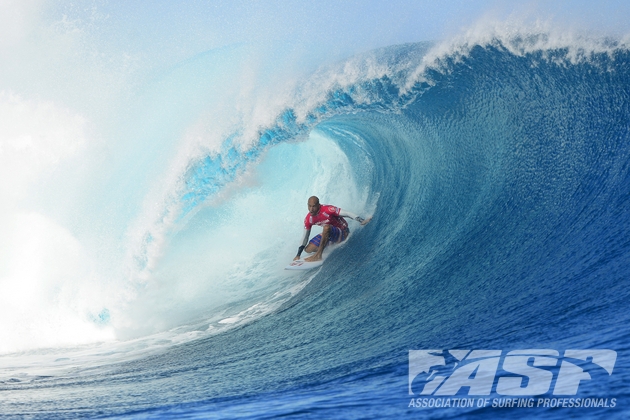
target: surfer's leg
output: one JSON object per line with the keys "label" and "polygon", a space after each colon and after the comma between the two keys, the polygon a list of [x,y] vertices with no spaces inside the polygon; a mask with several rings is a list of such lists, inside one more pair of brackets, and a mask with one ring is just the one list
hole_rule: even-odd
{"label": "surfer's leg", "polygon": [[319,247],[317,248],[317,252],[312,256],[305,259],[305,261],[318,261],[322,259],[322,254],[328,242],[330,236],[331,226],[329,225],[323,225],[323,231],[321,235],[321,239]]}
{"label": "surfer's leg", "polygon": [[310,240],[308,244],[305,249],[306,253],[311,253],[316,252],[321,242],[322,235],[318,234]]}
{"label": "surfer's leg", "polygon": [[330,238],[331,230],[331,225],[324,225],[322,233],[322,237],[320,245],[317,252],[318,253],[320,257]]}
{"label": "surfer's leg", "polygon": [[349,229],[342,229],[332,226],[331,227],[329,239],[329,243],[340,243],[346,240],[349,234]]}
{"label": "surfer's leg", "polygon": [[310,243],[305,247],[305,252],[310,253],[316,252],[318,247]]}
{"label": "surfer's leg", "polygon": [[332,227],[330,234],[329,241],[329,243],[333,243],[336,244],[344,242],[347,238],[349,234],[349,229],[341,229],[336,227]]}

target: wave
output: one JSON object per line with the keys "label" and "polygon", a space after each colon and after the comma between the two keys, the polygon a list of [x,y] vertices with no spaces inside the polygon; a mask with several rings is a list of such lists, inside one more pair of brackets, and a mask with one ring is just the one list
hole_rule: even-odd
{"label": "wave", "polygon": [[[289,87],[256,89],[240,107],[236,86],[221,88],[231,71],[251,62],[248,47],[239,46],[198,56],[154,80],[137,102],[153,105],[186,96],[190,103],[183,107],[144,109],[144,120],[133,120],[135,126],[155,125],[138,143],[153,160],[120,164],[116,180],[129,173],[134,184],[114,197],[135,193],[136,211],[123,215],[113,237],[124,238],[125,249],[115,254],[123,279],[114,282],[117,292],[106,299],[91,298],[81,317],[88,311],[95,329],[129,341],[113,345],[119,353],[155,355],[115,367],[120,375],[130,374],[140,364],[148,374],[133,385],[148,390],[154,377],[166,377],[168,395],[176,395],[178,371],[204,385],[187,388],[189,401],[209,401],[229,416],[237,414],[221,400],[230,397],[247,407],[246,394],[320,392],[323,400],[351,404],[352,398],[331,394],[340,381],[381,387],[370,396],[397,395],[396,378],[406,375],[406,352],[411,348],[494,348],[602,345],[622,349],[624,341],[628,231],[630,53],[624,40],[566,37],[551,33],[527,32],[507,35],[492,31],[443,44],[410,44],[371,51],[288,82]],[[318,272],[309,276],[284,274],[281,269],[292,256],[300,239],[306,199],[315,193],[324,201],[374,218],[365,228],[354,227],[348,243],[334,252]],[[218,68],[224,72],[208,81],[202,69]],[[121,407],[134,405],[132,399],[120,401]],[[96,398],[98,386],[86,392]],[[130,338],[145,337],[142,345]],[[149,150],[154,139],[159,150]]]}

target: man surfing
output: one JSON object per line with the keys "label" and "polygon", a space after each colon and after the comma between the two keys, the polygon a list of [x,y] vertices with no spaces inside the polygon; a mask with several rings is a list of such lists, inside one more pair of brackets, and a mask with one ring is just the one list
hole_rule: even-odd
{"label": "man surfing", "polygon": [[[322,254],[325,247],[330,243],[340,243],[347,239],[350,232],[348,225],[344,217],[348,217],[357,221],[364,225],[368,223],[371,219],[365,219],[352,213],[330,205],[320,205],[319,198],[315,196],[311,196],[308,201],[308,208],[309,212],[304,219],[305,232],[303,240],[294,261],[299,260],[302,252],[305,250],[310,253],[315,252],[315,254],[305,259],[305,261],[312,262],[322,260]],[[309,241],[312,225],[323,226],[323,234],[319,234]]]}

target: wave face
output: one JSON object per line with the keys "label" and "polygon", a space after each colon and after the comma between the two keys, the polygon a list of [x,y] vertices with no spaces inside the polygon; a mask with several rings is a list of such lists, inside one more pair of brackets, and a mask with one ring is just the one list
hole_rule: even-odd
{"label": "wave face", "polygon": [[[38,350],[5,356],[1,387],[6,415],[22,413],[25,403],[33,415],[113,415],[219,417],[294,415],[326,418],[432,416],[439,412],[408,408],[407,369],[409,349],[611,348],[622,354],[628,344],[628,274],[630,264],[630,51],[609,39],[595,47],[547,44],[538,39],[493,39],[444,50],[427,44],[395,46],[362,55],[312,76],[274,110],[264,127],[253,131],[236,118],[212,145],[174,154],[180,159],[168,169],[175,174],[146,195],[157,203],[128,218],[127,279],[124,296],[94,304],[93,321],[112,331],[118,341],[67,350]],[[286,275],[281,268],[293,256],[301,236],[307,198],[314,193],[324,201],[374,218],[365,228],[351,223],[352,235],[346,244],[332,252],[321,270],[305,275]],[[185,63],[160,82],[162,99],[185,86],[200,86],[188,78],[210,62],[207,55]],[[627,398],[628,364],[621,356],[606,388],[588,387],[589,396]],[[472,408],[441,411],[445,415],[469,414],[492,418],[496,413]],[[628,413],[622,404],[613,409],[591,409],[590,416]],[[561,410],[541,409],[531,414],[549,418],[565,417]],[[200,99],[191,105],[212,110]]]}

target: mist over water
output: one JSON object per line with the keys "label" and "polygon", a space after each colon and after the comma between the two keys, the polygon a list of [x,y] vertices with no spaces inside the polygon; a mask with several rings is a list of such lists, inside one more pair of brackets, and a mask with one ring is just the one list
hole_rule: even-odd
{"label": "mist over water", "polygon": [[[194,2],[164,15],[132,3],[81,5],[36,1],[0,5],[0,370],[1,414],[51,417],[115,415],[231,417],[306,413],[315,417],[434,415],[407,409],[407,350],[445,348],[611,348],[621,356],[603,391],[593,385],[587,393],[626,396],[627,363],[622,355],[627,346],[628,209],[629,53],[623,25],[604,8],[592,21],[539,19],[536,11],[454,8],[451,26],[421,28],[418,6],[400,3],[384,12],[373,5],[333,6],[328,19],[310,5],[297,16],[269,4],[212,5]],[[349,241],[331,252],[323,268],[297,275],[283,270],[299,246],[309,196],[374,219],[365,228],[352,221]],[[382,27],[370,31],[351,15],[382,16]],[[596,19],[611,24],[605,35],[591,28]],[[541,409],[535,415],[553,418],[566,414]],[[624,413],[622,404],[614,411],[595,411],[595,416]],[[433,20],[448,21],[443,10],[436,8]]]}

